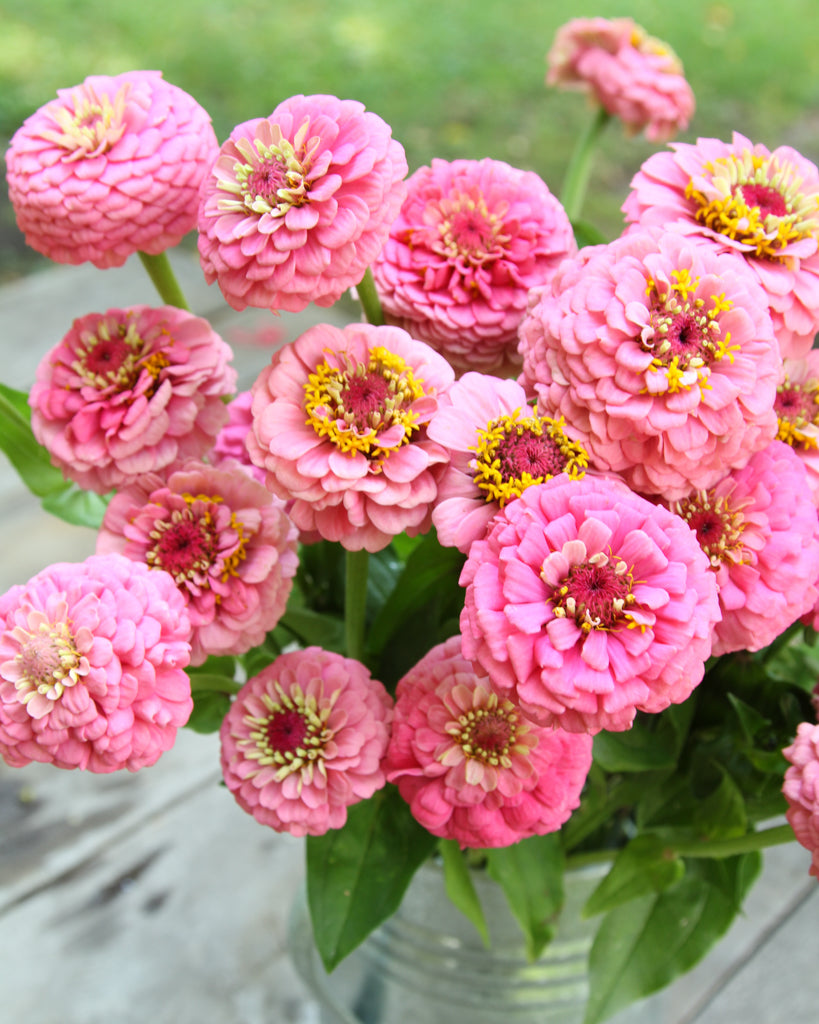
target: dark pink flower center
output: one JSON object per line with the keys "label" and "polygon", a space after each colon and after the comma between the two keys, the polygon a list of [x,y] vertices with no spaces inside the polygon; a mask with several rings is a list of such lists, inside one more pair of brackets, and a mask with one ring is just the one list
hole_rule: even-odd
{"label": "dark pink flower center", "polygon": [[302,715],[296,709],[277,711],[267,721],[265,729],[267,743],[272,751],[276,751],[282,754],[295,752],[301,747],[308,732],[308,728]]}
{"label": "dark pink flower center", "polygon": [[500,462],[500,471],[504,480],[517,479],[526,474],[536,477],[548,478],[559,474],[564,470],[569,459],[558,444],[547,433],[537,434],[530,429],[525,429],[521,434],[507,435],[495,453]]}
{"label": "dark pink flower center", "polygon": [[383,413],[390,390],[387,382],[382,374],[376,371],[369,372],[349,376],[342,391],[342,402],[345,412],[350,416],[357,427],[364,428],[370,425],[373,413]]}
{"label": "dark pink flower center", "polygon": [[787,215],[788,211],[786,201],[780,192],[771,186],[759,184],[747,184],[740,186],[739,190],[746,205],[750,207],[757,207],[763,217],[770,215],[781,217]]}
{"label": "dark pink flower center", "polygon": [[695,532],[700,545],[710,561],[712,568],[717,569],[724,563],[741,564],[746,556],[742,540],[746,520],[741,510],[747,502],[732,505],[728,497],[716,497],[714,492],[697,492],[685,500],[676,503],[673,509],[682,517]]}
{"label": "dark pink flower center", "polygon": [[567,576],[553,594],[552,599],[556,612],[571,618],[583,629],[612,629],[623,621],[626,607],[635,601],[631,593],[632,577],[625,569],[625,563],[617,559],[598,562],[584,562],[572,566]]}
{"label": "dark pink flower center", "polygon": [[487,714],[479,719],[477,723],[471,731],[471,739],[475,748],[493,754],[499,754],[505,752],[514,733],[513,726],[505,716],[498,714]]}
{"label": "dark pink flower center", "polygon": [[104,377],[113,377],[127,361],[133,358],[133,352],[130,346],[121,338],[114,338],[109,340],[100,340],[90,350],[84,360],[84,365],[89,372]]}
{"label": "dark pink flower center", "polygon": [[156,566],[168,572],[177,579],[191,576],[196,570],[206,571],[214,557],[214,543],[212,535],[206,524],[198,520],[182,519],[163,531],[154,550]]}
{"label": "dark pink flower center", "polygon": [[278,160],[270,160],[255,168],[248,176],[246,182],[246,191],[255,197],[260,197],[271,205],[275,205],[279,201],[278,192],[288,185],[284,167]]}

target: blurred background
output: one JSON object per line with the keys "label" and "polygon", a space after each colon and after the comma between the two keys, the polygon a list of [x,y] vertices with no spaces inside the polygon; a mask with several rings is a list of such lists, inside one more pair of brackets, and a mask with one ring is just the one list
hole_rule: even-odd
{"label": "blurred background", "polygon": [[[139,68],[162,70],[166,79],[189,92],[210,112],[220,142],[238,122],[269,114],[279,101],[292,94],[325,92],[359,100],[387,120],[406,149],[411,170],[437,156],[448,159],[492,157],[538,172],[558,194],[572,144],[589,114],[584,97],[545,88],[545,55],[560,24],[575,16],[629,16],[676,49],[697,98],[697,114],[683,142],[701,136],[728,138],[734,129],[772,148],[787,142],[816,163],[819,158],[819,56],[816,0],[690,0],[660,4],[649,0],[549,0],[449,0],[217,0],[0,0],[0,146],[3,152],[19,123],[62,88],[79,84],[88,74],[114,74]],[[621,231],[620,207],[635,169],[656,147],[641,138],[627,139],[619,124],[611,124],[603,142],[584,215],[611,237]],[[3,188],[0,215],[0,282],[35,270],[46,263],[27,249],[16,229]]]}

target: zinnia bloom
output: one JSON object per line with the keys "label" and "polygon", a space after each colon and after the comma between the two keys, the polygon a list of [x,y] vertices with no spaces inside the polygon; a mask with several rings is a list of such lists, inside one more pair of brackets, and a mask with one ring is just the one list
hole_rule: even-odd
{"label": "zinnia bloom", "polygon": [[573,478],[582,478],[588,461],[583,447],[566,437],[561,420],[538,416],[528,404],[526,392],[517,382],[469,371],[441,397],[438,409],[428,425],[428,436],[448,449],[450,458],[440,478],[432,519],[441,545],[456,547],[466,555],[474,539],[483,536],[493,515],[528,487],[564,472]]}
{"label": "zinnia bloom", "polygon": [[154,572],[119,555],[93,556],[80,564],[58,563],[40,572],[25,585],[16,586],[0,598],[0,753],[9,765],[19,767],[34,761],[104,773],[125,769],[133,771],[152,764],[174,744],[177,729],[186,723],[193,707],[186,668],[190,655],[190,625],[184,602],[168,573]]}
{"label": "zinnia bloom", "polygon": [[729,249],[742,255],[764,288],[783,357],[800,358],[806,354],[819,327],[819,168],[787,145],[771,151],[735,132],[731,144],[715,139],[698,139],[696,144],[674,143],[670,151],[651,155],[631,182],[632,190],[623,207],[627,220],[645,225],[657,225],[703,236],[723,249]]}
{"label": "zinnia bloom", "polygon": [[731,468],[743,466],[754,451],[764,448],[776,436],[777,424],[773,407],[782,364],[762,291],[741,260],[677,233],[652,230],[630,233],[583,256],[575,266],[567,261],[522,323],[520,344],[524,359],[523,382],[537,392],[540,414],[564,417],[569,435],[583,444],[594,467],[619,473],[635,491],[677,499],[694,489],[711,487]]}
{"label": "zinnia bloom", "polygon": [[485,538],[474,542],[460,579],[467,590],[461,620],[464,656],[480,663],[500,692],[509,692],[527,716],[544,725],[553,724],[574,732],[629,729],[637,710],[655,713],[686,699],[702,679],[719,610],[715,577],[693,531],[676,515],[606,479],[587,476],[577,482],[561,477],[529,488],[496,515]]}
{"label": "zinnia bloom", "polygon": [[177,468],[165,478],[147,473],[139,482],[117,492],[107,508],[97,542],[98,553],[116,551],[150,567],[170,573],[187,603],[192,629],[192,664],[201,664],[208,655],[241,654],[262,643],[267,632],[275,627],[285,609],[298,563],[296,551],[297,532],[279,500],[235,463],[224,463],[218,468],[192,461]]}
{"label": "zinnia bloom", "polygon": [[483,160],[433,160],[431,166],[419,168],[408,180],[408,194],[382,252],[372,269],[384,312],[394,322],[440,351],[457,370],[518,371],[520,360],[517,351],[517,329],[526,307],[529,288],[546,283],[563,258],[577,252],[572,228],[563,207],[537,175],[488,158]]}
{"label": "zinnia bloom", "polygon": [[32,429],[38,441],[47,448],[55,465],[84,488],[103,493],[165,467],[180,457],[198,457],[210,448],[229,415],[221,399],[235,391],[236,373],[228,364],[233,353],[205,320],[174,307],[136,306],[90,314],[75,320],[67,335],[40,361],[29,399],[32,409]]}
{"label": "zinnia bloom", "polygon": [[219,149],[207,112],[186,92],[164,81],[157,71],[132,71],[112,77],[91,75],[82,85],[58,91],[58,97],[30,116],[13,136],[6,158],[9,193],[19,226],[30,246],[57,262],[75,264],[88,261],[101,268],[120,266],[136,250],[156,255],[177,244],[197,223],[199,188]]}
{"label": "zinnia bloom", "polygon": [[224,779],[239,805],[261,823],[297,836],[324,834],[328,829],[342,827],[347,820],[347,807],[367,798],[386,784],[381,764],[388,742],[393,703],[382,684],[372,679],[363,664],[315,647],[284,654],[242,687],[221,726],[221,757]]}
{"label": "zinnia bloom", "polygon": [[730,473],[712,490],[696,492],[671,506],[694,530],[716,574],[722,618],[716,625],[712,652],[715,656],[739,650],[757,651],[765,647],[797,619],[812,608],[818,596],[814,584],[819,577],[819,522],[808,484],[805,468],[796,454],[786,445],[775,441],[765,450],[755,454],[743,469]]}
{"label": "zinnia bloom", "polygon": [[794,742],[782,751],[792,766],[786,770],[783,787],[783,793],[789,805],[786,816],[799,843],[812,853],[812,861],[809,873],[819,879],[819,725],[804,722],[799,724]]}
{"label": "zinnia bloom", "polygon": [[311,303],[330,307],[348,288],[358,283],[381,249],[405,195],[406,158],[402,146],[392,138],[390,126],[358,102],[318,95],[293,97],[282,102],[268,118],[255,119],[238,125],[221,149],[213,169],[204,183],[199,214],[199,253],[208,284],[217,281],[227,301],[237,310],[250,306],[297,312]]}
{"label": "zinnia bloom", "polygon": [[354,324],[341,329],[323,323],[310,329],[293,343],[278,351],[253,386],[253,432],[247,442],[251,459],[267,471],[267,486],[285,500],[294,499],[289,513],[301,531],[313,531],[352,550],[378,551],[404,530],[412,536],[429,528],[432,504],[437,492],[435,469],[447,458],[445,450],[427,438],[425,427],[437,407],[437,397],[452,383],[453,370],[441,356],[397,327]]}
{"label": "zinnia bloom", "polygon": [[488,848],[510,845],[530,836],[557,831],[577,806],[592,760],[592,739],[588,734],[571,734],[561,729],[541,728],[526,720],[508,698],[498,694],[483,671],[461,656],[459,635],[432,649],[398,684],[393,731],[384,766],[388,781],[396,783],[416,819],[434,835],[458,841],[462,847]]}
{"label": "zinnia bloom", "polygon": [[547,59],[549,68],[546,81],[549,85],[586,91],[610,114],[620,119],[634,133],[644,130],[647,138],[654,141],[668,139],[687,127],[695,108],[694,94],[684,76],[681,61],[667,44],[650,36],[630,18],[576,18],[559,28]]}
{"label": "zinnia bloom", "polygon": [[819,352],[813,349],[801,360],[785,359],[775,402],[779,425],[777,439],[790,445],[805,465],[815,504],[819,504]]}

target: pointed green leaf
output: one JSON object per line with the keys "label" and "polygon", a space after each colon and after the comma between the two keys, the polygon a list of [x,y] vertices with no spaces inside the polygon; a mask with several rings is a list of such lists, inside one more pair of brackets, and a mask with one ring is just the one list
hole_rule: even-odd
{"label": "pointed green leaf", "polygon": [[710,839],[721,839],[744,835],[748,829],[748,824],[745,800],[742,792],[729,774],[721,766],[717,765],[720,772],[720,782],[708,795],[698,800],[695,805],[692,824],[701,836]]}
{"label": "pointed green leaf", "polygon": [[186,726],[197,733],[213,733],[220,729],[222,722],[230,707],[230,698],[227,693],[210,690],[203,690],[193,693],[194,707],[191,715]]}
{"label": "pointed green leaf", "polygon": [[30,426],[30,411],[25,393],[0,384],[0,446],[30,491],[41,498],[56,491],[68,489],[70,484],[51,463],[48,453],[35,439]]}
{"label": "pointed green leaf", "polygon": [[444,866],[444,879],[447,896],[456,908],[462,912],[476,928],[486,948],[490,945],[489,931],[480,901],[474,886],[469,868],[458,844],[455,840],[440,840],[439,847]]}
{"label": "pointed green leaf", "polygon": [[109,498],[84,490],[74,485],[67,484],[63,480],[64,486],[43,496],[41,504],[45,511],[71,524],[98,529],[103,521]]}
{"label": "pointed green leaf", "polygon": [[609,911],[623,903],[652,892],[660,892],[679,881],[685,870],[683,861],[668,851],[668,847],[658,835],[642,835],[633,840],[619,852],[610,870],[591,895],[584,908],[584,916],[591,916]]}

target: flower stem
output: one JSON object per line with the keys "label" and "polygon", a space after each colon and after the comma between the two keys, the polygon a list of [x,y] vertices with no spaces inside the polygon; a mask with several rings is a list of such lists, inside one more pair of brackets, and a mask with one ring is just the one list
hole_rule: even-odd
{"label": "flower stem", "polygon": [[139,256],[164,304],[186,310],[190,310],[172,269],[166,251],[155,256],[140,251]]}
{"label": "flower stem", "polygon": [[560,200],[571,222],[574,223],[580,216],[591,172],[592,160],[598,139],[611,119],[611,115],[601,106],[578,139],[572,154],[566,174]]}
{"label": "flower stem", "polygon": [[380,326],[384,324],[384,316],[374,283],[371,270],[368,266],[362,279],[356,288],[357,294],[366,318],[367,322],[373,325]]}
{"label": "flower stem", "polygon": [[345,632],[347,656],[363,662],[364,647],[368,562],[368,554],[367,550],[355,551],[348,550],[346,554],[345,603]]}

